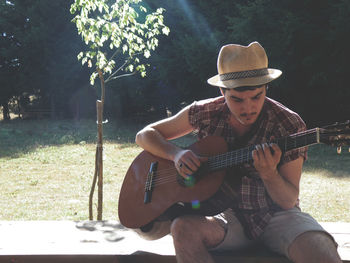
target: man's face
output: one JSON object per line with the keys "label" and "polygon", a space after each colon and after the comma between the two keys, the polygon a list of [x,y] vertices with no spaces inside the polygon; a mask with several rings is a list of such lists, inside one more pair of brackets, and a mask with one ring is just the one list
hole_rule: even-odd
{"label": "man's face", "polygon": [[244,126],[249,126],[255,123],[260,113],[263,106],[265,100],[266,90],[266,86],[254,90],[250,90],[239,92],[234,89],[227,89],[223,95],[224,95],[227,105],[233,116],[234,121],[238,121],[238,123]]}

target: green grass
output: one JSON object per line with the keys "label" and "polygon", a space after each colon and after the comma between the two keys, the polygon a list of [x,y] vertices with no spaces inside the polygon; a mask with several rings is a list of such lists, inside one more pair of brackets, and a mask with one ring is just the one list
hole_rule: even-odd
{"label": "green grass", "polygon": [[[86,120],[78,122],[70,121],[48,121],[16,120],[9,122],[0,122],[0,192],[2,197],[0,201],[0,220],[83,220],[88,218],[88,198],[94,172],[95,154],[96,122]],[[110,123],[104,125],[104,218],[109,219],[117,219],[117,200],[121,182],[130,162],[141,150],[133,143],[135,134],[140,127],[133,125],[123,126],[116,123]]]}
{"label": "green grass", "polygon": [[[94,169],[96,130],[96,122],[91,120],[76,121],[26,120],[14,120],[9,122],[0,121],[0,191],[1,195],[0,204],[0,220],[88,220],[88,200]],[[339,156],[334,148],[322,145],[317,145],[310,148],[308,160],[305,164],[301,185],[301,207],[320,221],[343,221],[350,222],[350,153],[345,152]],[[127,124],[120,122],[112,121],[104,125],[104,205],[103,218],[107,220],[118,220],[117,213],[118,195],[125,174],[131,162],[141,150],[134,142],[135,134],[143,125]],[[176,142],[183,146],[189,145],[193,139],[187,138]]]}
{"label": "green grass", "polygon": [[304,166],[301,184],[301,191],[300,196],[302,209],[310,213],[316,218],[321,221],[339,221],[350,222],[350,153],[348,152],[348,148],[344,148],[342,154],[338,155],[335,148],[323,145],[315,145],[310,148],[308,153],[309,157]]}

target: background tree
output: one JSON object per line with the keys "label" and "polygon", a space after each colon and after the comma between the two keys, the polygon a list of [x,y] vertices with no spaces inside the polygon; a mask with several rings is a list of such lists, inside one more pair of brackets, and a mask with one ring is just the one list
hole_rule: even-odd
{"label": "background tree", "polygon": [[34,2],[26,0],[12,0],[10,1],[1,1],[0,16],[0,71],[1,77],[0,94],[1,104],[6,105],[11,101],[15,100],[24,107],[40,109],[46,109],[51,112],[52,117],[70,117],[69,95],[79,89],[83,79],[86,73],[76,64],[75,56],[81,48],[82,44],[77,36],[74,26],[70,21],[69,5],[65,0],[51,1],[39,0]]}
{"label": "background tree", "polygon": [[1,92],[0,99],[0,104],[3,108],[3,118],[6,120],[10,119],[9,103],[12,98],[19,96],[21,92],[18,80],[20,76],[20,66],[22,61],[19,58],[18,54],[20,53],[21,43],[18,38],[20,34],[24,31],[28,24],[25,17],[18,12],[13,3],[2,1],[0,4],[0,88]]}
{"label": "background tree", "polygon": [[92,207],[92,200],[96,182],[98,177],[98,212],[97,219],[102,221],[103,191],[103,164],[102,160],[103,150],[103,110],[105,98],[105,86],[108,82],[119,78],[134,75],[137,71],[144,77],[146,74],[146,63],[143,61],[151,56],[151,51],[155,49],[158,45],[158,35],[163,34],[168,34],[169,30],[163,23],[163,14],[164,9],[160,8],[151,13],[147,13],[147,9],[140,4],[141,0],[121,0],[117,1],[97,0],[76,0],[71,6],[70,10],[72,14],[76,14],[73,20],[77,27],[79,33],[88,47],[86,50],[79,53],[78,58],[83,64],[87,63],[90,68],[95,68],[90,77],[90,81],[92,86],[98,75],[100,82],[100,89],[101,99],[97,101],[98,140],[96,150],[95,172],[92,186],[90,194],[89,209],[89,219],[93,220]]}

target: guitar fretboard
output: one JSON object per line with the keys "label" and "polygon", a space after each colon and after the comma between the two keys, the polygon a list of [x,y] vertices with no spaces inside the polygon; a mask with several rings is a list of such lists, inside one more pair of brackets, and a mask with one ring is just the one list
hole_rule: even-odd
{"label": "guitar fretboard", "polygon": [[[208,166],[210,171],[220,170],[225,168],[234,166],[253,161],[252,155],[252,151],[256,149],[256,145],[252,145],[247,147],[232,151],[222,154],[210,157],[208,161]],[[296,149],[304,147],[311,145],[320,143],[319,135],[320,137],[319,128],[314,129],[303,132],[280,138],[270,142],[272,143],[276,143],[282,151],[284,153]]]}

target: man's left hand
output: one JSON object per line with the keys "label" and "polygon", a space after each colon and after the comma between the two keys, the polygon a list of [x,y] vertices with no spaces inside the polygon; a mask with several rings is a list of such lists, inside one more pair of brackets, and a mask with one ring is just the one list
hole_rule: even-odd
{"label": "man's left hand", "polygon": [[282,152],[277,144],[273,143],[269,144],[265,143],[261,145],[257,145],[255,150],[252,152],[252,156],[254,161],[254,165],[260,176],[263,180],[267,180],[271,179],[278,174],[277,170],[277,166],[280,161],[281,156]]}

